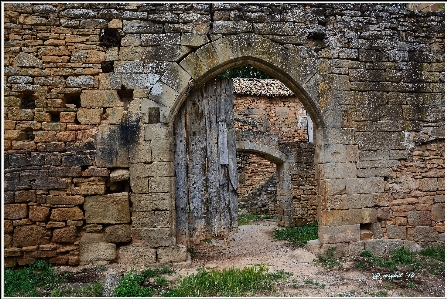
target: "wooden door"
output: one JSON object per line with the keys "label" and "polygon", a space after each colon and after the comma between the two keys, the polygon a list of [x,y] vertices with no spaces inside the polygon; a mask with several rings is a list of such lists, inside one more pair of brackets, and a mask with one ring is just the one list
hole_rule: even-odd
{"label": "wooden door", "polygon": [[232,81],[227,79],[221,79],[217,78],[208,82],[201,88],[193,92],[183,105],[178,114],[174,124],[175,172],[175,190],[177,242],[189,247],[189,241],[198,244],[202,239],[214,237],[227,239],[231,231],[237,228],[237,188],[238,180],[237,173],[236,150],[234,131],[234,120],[233,105],[234,101]]}

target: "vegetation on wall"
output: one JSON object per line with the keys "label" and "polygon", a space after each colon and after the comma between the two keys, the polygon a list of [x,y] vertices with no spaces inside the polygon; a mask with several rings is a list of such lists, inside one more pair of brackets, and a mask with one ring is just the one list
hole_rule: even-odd
{"label": "vegetation on wall", "polygon": [[222,73],[218,75],[218,77],[230,79],[231,78],[247,78],[268,79],[274,79],[273,77],[268,74],[249,65],[245,66],[242,66],[229,69]]}

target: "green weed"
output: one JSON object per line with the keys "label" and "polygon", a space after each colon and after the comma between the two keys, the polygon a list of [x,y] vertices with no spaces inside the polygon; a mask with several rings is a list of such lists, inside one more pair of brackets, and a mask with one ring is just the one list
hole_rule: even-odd
{"label": "green weed", "polygon": [[60,276],[55,273],[53,268],[46,261],[40,260],[27,265],[21,269],[4,268],[4,295],[7,297],[11,297],[15,296],[20,297],[39,297],[57,287],[57,282],[64,277]]}
{"label": "green weed", "polygon": [[258,215],[252,214],[241,214],[239,215],[238,216],[238,226],[247,225],[251,223],[252,221],[256,221],[261,219],[262,218]]}
{"label": "green weed", "polygon": [[136,274],[136,271],[132,269],[129,273],[125,274],[120,280],[119,285],[115,288],[114,292],[114,296],[121,297],[150,297],[153,295],[153,291],[151,287],[145,287],[141,285],[144,280],[144,277]]}
{"label": "green weed", "polygon": [[143,297],[160,296],[165,295],[165,293],[169,291],[167,288],[170,285],[167,279],[160,275],[168,274],[172,274],[176,272],[169,268],[165,267],[160,269],[146,269],[141,271],[141,274],[137,274],[135,270],[132,270],[121,278],[119,285],[115,288],[114,292],[114,296],[121,297]]}
{"label": "green weed", "polygon": [[419,272],[426,270],[431,273],[436,275],[444,273],[445,248],[442,246],[426,247],[419,252],[414,252],[406,248],[402,247],[392,250],[390,254],[382,257],[377,257],[373,255],[368,251],[363,251],[360,255],[361,259],[357,263],[357,267],[364,269],[370,267],[375,267],[386,268],[397,271],[400,266],[406,267],[408,271]]}
{"label": "green weed", "polygon": [[310,240],[318,239],[318,225],[318,223],[311,224],[295,227],[288,227],[281,229],[275,229],[273,238],[277,240],[286,240],[297,246],[303,247]]}
{"label": "green weed", "polygon": [[89,284],[79,289],[74,289],[73,287],[61,285],[51,292],[51,297],[101,297],[102,295],[102,286],[101,282],[97,282],[95,283]]}
{"label": "green weed", "polygon": [[261,294],[267,291],[271,292],[275,286],[274,282],[283,278],[288,274],[284,271],[269,273],[267,267],[263,265],[255,265],[250,267],[246,267],[242,269],[236,269],[233,267],[228,269],[218,270],[212,269],[208,271],[203,268],[199,269],[198,273],[185,277],[181,281],[177,287],[165,293],[165,296],[186,297],[208,297],[215,296],[230,297],[247,296]]}
{"label": "green weed", "polygon": [[325,252],[323,255],[318,255],[314,262],[317,265],[319,265],[323,267],[328,268],[340,267],[341,265],[342,259],[340,258],[335,258],[335,253],[336,247],[329,247]]}
{"label": "green weed", "polygon": [[376,294],[377,297],[386,297],[388,296],[388,292],[386,291],[378,291]]}

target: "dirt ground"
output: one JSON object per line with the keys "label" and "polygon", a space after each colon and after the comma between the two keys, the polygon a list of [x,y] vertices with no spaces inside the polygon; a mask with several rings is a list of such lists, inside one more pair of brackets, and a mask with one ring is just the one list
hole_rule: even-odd
{"label": "dirt ground", "polygon": [[[277,227],[275,222],[271,220],[261,220],[248,225],[240,226],[237,232],[232,235],[228,248],[223,241],[213,241],[195,249],[191,263],[176,267],[176,274],[172,279],[194,273],[201,267],[222,269],[231,267],[240,268],[261,263],[267,265],[270,271],[283,270],[293,274],[278,284],[278,291],[272,296],[315,297],[410,297],[445,297],[445,279],[429,274],[404,272],[402,277],[389,279],[370,270],[356,268],[356,261],[347,256],[340,266],[330,269],[315,265],[314,261],[317,257],[312,253],[302,248],[294,248],[285,241],[273,241],[272,236],[274,231]],[[92,271],[91,266],[78,267],[78,276],[81,277],[83,272],[88,276],[94,276],[103,280],[104,284],[104,295],[111,295],[121,276],[136,267],[131,265],[115,264],[100,266],[101,271],[97,271],[95,276]],[[69,269],[65,267],[60,267],[59,271],[64,272]]]}

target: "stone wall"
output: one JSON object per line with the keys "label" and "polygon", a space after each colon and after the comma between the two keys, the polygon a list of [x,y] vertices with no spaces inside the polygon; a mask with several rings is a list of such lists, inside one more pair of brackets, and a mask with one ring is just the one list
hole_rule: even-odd
{"label": "stone wall", "polygon": [[[279,81],[271,79],[234,79],[235,100],[234,104],[235,116],[235,129],[270,133],[276,135],[283,149],[293,162],[290,171],[292,191],[291,192],[294,212],[292,212],[293,223],[297,225],[315,222],[317,209],[314,158],[315,147],[311,144],[307,144],[308,136],[308,116],[302,104],[294,97],[290,90]],[[238,156],[239,186],[238,191],[239,200],[250,213],[263,213],[273,215],[277,215],[277,163],[268,160],[259,155],[239,151]]]}
{"label": "stone wall", "polygon": [[[10,266],[43,257],[60,264],[93,263],[130,260],[144,264],[178,262],[187,260],[186,248],[176,245],[174,217],[175,209],[172,146],[172,121],[192,90],[231,67],[250,64],[280,79],[304,106],[314,122],[319,238],[322,245],[353,244],[359,249],[376,244],[379,249],[390,236],[398,237],[417,240],[426,230],[432,241],[444,240],[444,220],[438,209],[443,205],[445,100],[445,16],[443,12],[418,12],[395,7],[363,3],[295,4],[190,3],[178,4],[146,3],[1,3],[4,7],[4,89],[4,172],[3,176],[5,263]],[[292,213],[290,186],[282,184],[280,198],[281,217],[289,224]],[[442,161],[436,174],[432,169],[419,173],[417,168],[426,169],[436,160]],[[382,231],[373,242],[361,241],[372,231],[378,231]],[[106,203],[112,202],[104,216],[98,212]],[[287,169],[280,176],[291,176]]]}

